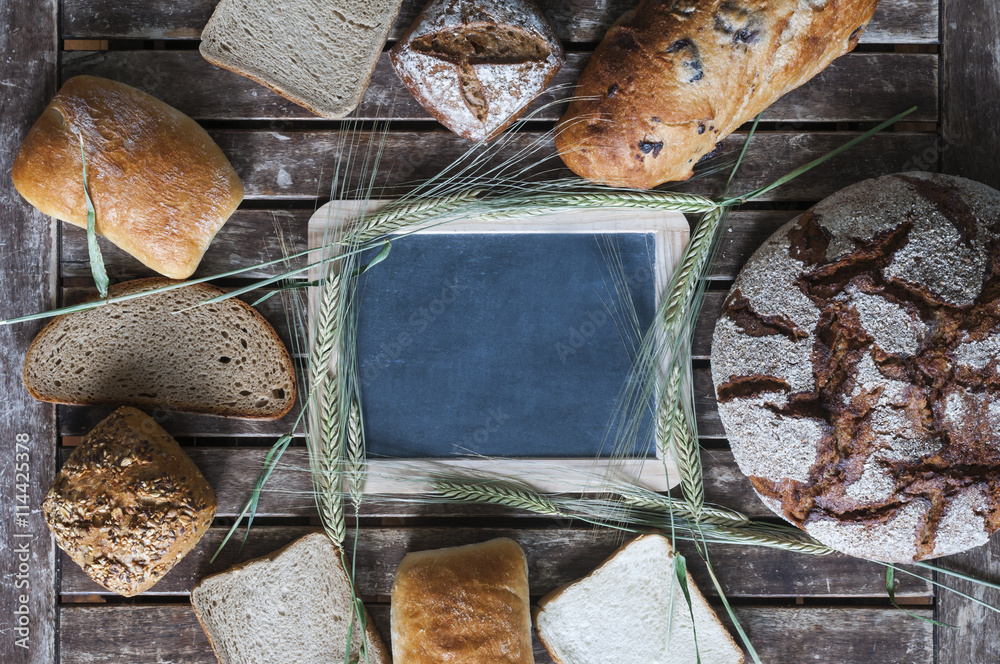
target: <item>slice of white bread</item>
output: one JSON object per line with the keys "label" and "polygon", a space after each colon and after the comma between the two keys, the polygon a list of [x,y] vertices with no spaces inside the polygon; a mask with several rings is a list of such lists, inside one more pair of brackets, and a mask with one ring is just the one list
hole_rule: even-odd
{"label": "slice of white bread", "polygon": [[[555,661],[560,664],[605,664],[609,662],[655,664],[693,664],[696,660],[695,641],[690,612],[674,570],[673,552],[669,539],[659,535],[643,535],[625,545],[588,576],[552,592],[541,599],[535,612],[536,626],[540,639]],[[743,653],[688,575],[687,580],[697,631],[698,653],[703,664],[743,664]]]}
{"label": "slice of white bread", "polygon": [[202,33],[201,54],[209,62],[255,80],[319,116],[337,118],[347,115],[358,105],[368,84],[402,0],[365,0],[361,3],[338,0],[295,0],[291,2],[274,2],[270,0],[221,0]]}
{"label": "slice of white bread", "polygon": [[[271,325],[249,305],[235,298],[208,305],[194,306],[225,291],[213,286],[199,284],[55,317],[35,338],[26,354],[22,378],[30,394],[41,401],[83,405],[129,405],[148,410],[165,409],[251,419],[276,419],[289,412],[296,398],[295,372],[287,350]],[[120,283],[109,288],[109,297],[129,295],[175,283],[161,277]]]}
{"label": "slice of white bread", "polygon": [[[192,589],[191,600],[196,614],[221,664],[334,664],[345,661],[348,631],[353,610],[351,588],[335,546],[323,533],[314,533],[301,538],[268,557],[257,559],[204,579]],[[364,632],[354,623],[351,641],[351,661],[358,661],[363,632],[367,644],[368,664],[390,664],[390,658],[366,611]]]}

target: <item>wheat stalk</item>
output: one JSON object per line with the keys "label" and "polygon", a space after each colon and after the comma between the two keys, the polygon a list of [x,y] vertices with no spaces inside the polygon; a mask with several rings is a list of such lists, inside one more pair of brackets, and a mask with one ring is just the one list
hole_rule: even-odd
{"label": "wheat stalk", "polygon": [[697,514],[693,512],[687,502],[652,492],[639,494],[630,492],[621,494],[622,501],[628,505],[666,514],[678,514],[692,518],[696,518],[701,522],[721,526],[740,526],[748,524],[749,520],[744,514],[719,506],[704,504]]}
{"label": "wheat stalk", "polygon": [[468,502],[485,503],[516,508],[540,514],[556,516],[564,516],[563,512],[558,508],[552,500],[542,494],[509,482],[493,481],[445,480],[431,480],[432,489],[441,497],[459,502]]}
{"label": "wheat stalk", "polygon": [[348,488],[356,513],[359,508],[364,485],[365,447],[360,405],[357,398],[352,398],[350,404],[347,430],[348,478]]}
{"label": "wheat stalk", "polygon": [[712,538],[725,543],[742,544],[752,544],[812,555],[828,555],[836,551],[805,534],[783,533],[752,528],[726,527],[717,527],[705,532],[706,537]]}
{"label": "wheat stalk", "polygon": [[682,493],[696,518],[700,513],[704,503],[704,484],[698,440],[693,436],[680,402],[681,376],[680,367],[674,366],[666,389],[660,403],[657,420],[657,443],[665,467],[669,453],[679,470]]}

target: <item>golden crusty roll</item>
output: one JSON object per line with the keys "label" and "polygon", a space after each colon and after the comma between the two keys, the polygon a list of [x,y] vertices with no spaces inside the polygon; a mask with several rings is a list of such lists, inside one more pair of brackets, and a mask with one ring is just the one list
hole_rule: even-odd
{"label": "golden crusty roll", "polygon": [[81,146],[86,157],[87,183],[96,213],[95,231],[155,271],[170,278],[183,279],[193,274],[210,242],[244,197],[242,183],[220,148],[194,120],[161,101],[128,85],[97,77],[77,75],[65,83],[30,130],[15,159],[12,170],[13,185],[26,200],[43,213],[82,227],[87,225]]}
{"label": "golden crusty roll", "polygon": [[391,628],[393,661],[407,664],[438,664],[442,662],[460,662],[464,664],[533,664],[527,564],[522,548],[510,538],[497,538],[483,543],[408,554],[399,565],[391,593]]}
{"label": "golden crusty roll", "polygon": [[788,92],[808,81],[836,58],[854,48],[877,7],[877,0],[642,0],[636,9],[625,14],[610,28],[581,75],[575,97],[556,129],[556,146],[564,162],[572,171],[594,182],[647,189],[665,182],[689,179],[696,162],[715,149],[716,144]]}

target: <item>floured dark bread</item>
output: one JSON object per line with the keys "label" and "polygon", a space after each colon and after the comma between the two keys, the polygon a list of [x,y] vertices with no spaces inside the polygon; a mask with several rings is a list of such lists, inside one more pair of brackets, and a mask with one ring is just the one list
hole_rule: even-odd
{"label": "floured dark bread", "polygon": [[1000,192],[968,180],[934,174],[906,173],[866,181],[839,192],[781,228],[749,259],[728,297],[712,343],[713,376],[721,417],[738,463],[766,505],[832,548],[852,555],[889,562],[905,562],[956,553],[985,543],[1000,524],[1000,225]]}

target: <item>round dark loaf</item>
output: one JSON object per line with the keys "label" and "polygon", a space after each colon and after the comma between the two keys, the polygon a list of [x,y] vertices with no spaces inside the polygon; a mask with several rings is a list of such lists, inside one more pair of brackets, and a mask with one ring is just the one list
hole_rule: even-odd
{"label": "round dark loaf", "polygon": [[782,227],[747,262],[726,301],[712,341],[713,376],[721,417],[738,463],[768,507],[831,547],[854,556],[889,562],[906,562],[956,553],[985,543],[1000,520],[1000,192],[966,179],[909,172],[866,181],[843,190]]}

